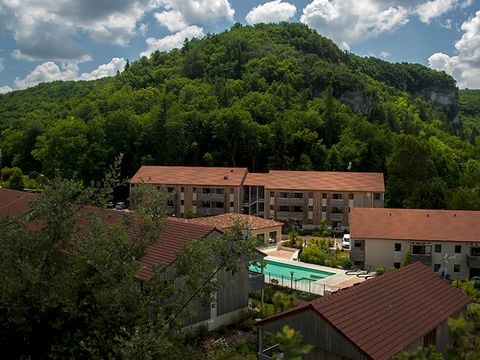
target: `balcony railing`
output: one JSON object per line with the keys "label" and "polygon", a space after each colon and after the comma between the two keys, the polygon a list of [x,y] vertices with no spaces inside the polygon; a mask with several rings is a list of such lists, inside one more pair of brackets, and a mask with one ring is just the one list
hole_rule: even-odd
{"label": "balcony railing", "polygon": [[276,213],[276,217],[277,219],[286,220],[303,220],[303,212],[293,212],[277,211]]}
{"label": "balcony railing", "polygon": [[302,206],[304,203],[304,199],[302,198],[279,198],[278,197],[277,202],[279,205],[295,205]]}
{"label": "balcony railing", "polygon": [[211,200],[224,201],[225,199],[225,195],[223,194],[205,193],[198,193],[197,196],[198,201],[207,200]]}
{"label": "balcony railing", "polygon": [[343,214],[341,213],[330,213],[329,217],[331,221],[343,221]]}
{"label": "balcony railing", "polygon": [[480,256],[476,256],[467,254],[467,265],[471,268],[480,268]]}
{"label": "balcony railing", "polygon": [[423,264],[427,266],[431,266],[432,264],[432,259],[431,255],[419,254],[412,254],[411,257],[411,261],[414,262],[419,261],[423,263]]}
{"label": "balcony railing", "polygon": [[344,203],[344,200],[342,199],[331,199],[330,201],[330,205],[333,207],[343,207]]}

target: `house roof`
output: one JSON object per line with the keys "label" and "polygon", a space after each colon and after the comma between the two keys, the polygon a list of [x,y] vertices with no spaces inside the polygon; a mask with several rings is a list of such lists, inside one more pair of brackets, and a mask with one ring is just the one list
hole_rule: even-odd
{"label": "house roof", "polygon": [[440,278],[423,264],[417,262],[411,265],[364,282],[334,294],[318,299],[287,312],[278,314],[260,321],[260,325],[307,309],[311,309],[333,326],[370,359],[380,360],[389,359],[417,339],[427,334],[439,324],[450,317],[455,315],[471,301],[461,290],[452,286],[445,280]]}
{"label": "house roof", "polygon": [[[144,280],[153,276],[154,266],[163,265],[167,266],[174,262],[177,257],[186,245],[191,243],[195,239],[203,238],[217,230],[213,226],[191,223],[187,223],[174,218],[167,218],[158,239],[154,244],[147,246],[143,258],[140,260],[141,268],[137,275],[140,279]],[[79,232],[86,234],[91,231],[91,216],[95,215],[109,225],[118,225],[126,222],[130,223],[123,230],[130,241],[136,241],[142,236],[141,231],[141,221],[139,217],[134,214],[108,209],[104,209],[92,206],[85,206],[82,211],[77,223]],[[37,194],[6,189],[0,189],[0,219],[9,215],[21,215],[30,211],[30,203],[38,198]],[[32,224],[32,229],[37,230],[42,227],[38,224]]]}
{"label": "house roof", "polygon": [[400,209],[368,208],[352,208],[350,214],[350,233],[352,238],[430,241],[469,242],[480,242],[480,211],[438,210]]}
{"label": "house roof", "polygon": [[272,220],[266,219],[259,217],[251,215],[232,213],[226,213],[219,215],[206,217],[202,217],[190,219],[178,219],[189,223],[196,224],[205,225],[217,228],[217,229],[224,230],[230,228],[234,225],[235,221],[240,221],[241,224],[244,224],[247,229],[252,230],[257,230],[261,229],[274,227],[283,225],[282,223]]}
{"label": "house roof", "polygon": [[132,178],[130,182],[134,184],[149,183],[167,185],[192,185],[215,186],[241,186],[247,173],[247,168],[225,167],[205,167],[171,166],[142,166]]}
{"label": "house roof", "polygon": [[31,193],[22,191],[18,191],[9,189],[0,188],[0,219],[9,216],[17,216],[25,214],[31,210],[30,203],[38,198],[38,194]]}
{"label": "house roof", "polygon": [[385,190],[383,173],[351,172],[331,172],[309,171],[298,171],[272,170],[268,173],[249,173],[246,178],[244,185],[251,186],[258,186],[262,185],[269,189],[276,190],[323,191],[348,191],[355,192],[359,191],[370,192],[384,192]]}

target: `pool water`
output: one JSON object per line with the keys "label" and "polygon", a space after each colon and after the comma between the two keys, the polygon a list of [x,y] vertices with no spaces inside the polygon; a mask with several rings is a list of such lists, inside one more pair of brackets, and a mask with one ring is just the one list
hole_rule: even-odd
{"label": "pool water", "polygon": [[[265,260],[266,265],[264,269],[264,273],[273,277],[290,279],[293,271],[293,279],[304,279],[313,280],[313,281],[325,278],[329,276],[334,275],[334,273],[330,272],[313,269],[300,266],[277,262],[269,260]],[[261,272],[261,269],[251,264],[249,267],[249,270],[257,272]]]}

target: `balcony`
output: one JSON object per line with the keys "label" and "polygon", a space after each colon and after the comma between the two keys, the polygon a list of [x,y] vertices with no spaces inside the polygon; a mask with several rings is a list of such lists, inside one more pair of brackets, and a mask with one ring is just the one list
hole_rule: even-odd
{"label": "balcony", "polygon": [[202,193],[198,193],[197,195],[197,199],[198,201],[207,200],[219,201],[223,201],[225,200],[225,196],[224,194]]}
{"label": "balcony", "polygon": [[471,268],[480,268],[480,256],[471,255],[467,254],[467,265]]}
{"label": "balcony", "polygon": [[276,214],[276,218],[280,220],[303,220],[303,212],[291,212],[281,211],[277,211]]}
{"label": "balcony", "polygon": [[360,248],[357,248],[353,246],[352,248],[351,246],[349,257],[351,261],[355,261],[364,262],[365,260],[365,251]]}
{"label": "balcony", "polygon": [[331,199],[330,201],[330,205],[333,207],[338,207],[340,208],[344,206],[344,200],[342,199]]}
{"label": "balcony", "polygon": [[225,208],[207,208],[197,207],[197,215],[200,216],[210,216],[224,214],[225,212]]}
{"label": "balcony", "polygon": [[284,205],[299,206],[303,206],[304,204],[304,199],[302,198],[278,198],[277,201],[278,205]]}
{"label": "balcony", "polygon": [[412,254],[411,257],[411,263],[419,261],[423,263],[423,264],[427,266],[431,266],[432,264],[432,259],[431,255],[427,254]]}
{"label": "balcony", "polygon": [[341,213],[330,213],[329,217],[331,221],[339,221],[339,222],[343,221],[343,214]]}

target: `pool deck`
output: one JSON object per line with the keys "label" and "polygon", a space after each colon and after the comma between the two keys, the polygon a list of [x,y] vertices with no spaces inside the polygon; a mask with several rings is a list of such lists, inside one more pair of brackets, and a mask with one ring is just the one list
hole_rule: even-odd
{"label": "pool deck", "polygon": [[[365,278],[359,278],[354,275],[347,275],[346,270],[307,263],[292,260],[293,256],[293,252],[286,250],[279,250],[273,249],[268,251],[264,251],[267,255],[264,259],[282,263],[298,266],[321,271],[333,273],[333,275],[327,277],[313,282],[309,285],[303,284],[297,284],[297,289],[317,294],[322,296],[346,288],[350,287],[357,283],[365,281]],[[269,281],[266,276],[265,281]]]}

